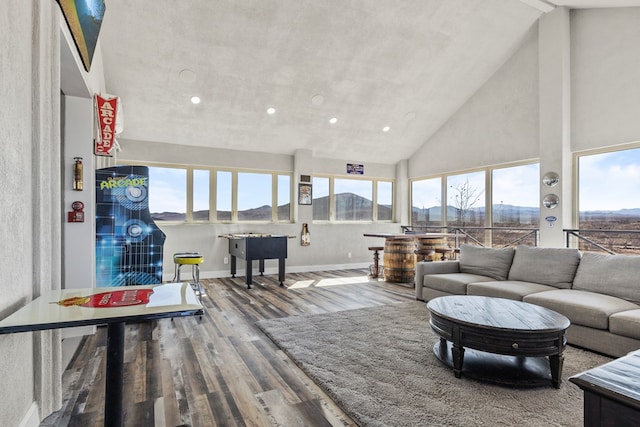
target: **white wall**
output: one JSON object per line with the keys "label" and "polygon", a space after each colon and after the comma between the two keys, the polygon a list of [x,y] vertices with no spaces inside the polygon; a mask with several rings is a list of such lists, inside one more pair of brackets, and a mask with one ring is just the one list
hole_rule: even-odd
{"label": "white wall", "polygon": [[[0,116],[0,139],[3,151],[0,161],[0,174],[3,179],[0,230],[4,243],[0,249],[0,274],[4,279],[0,285],[0,318],[4,318],[47,290],[60,288],[61,224],[59,97],[59,82],[58,53],[59,33],[54,2],[8,0],[3,3],[3,12],[0,16],[0,37],[3,41],[0,62],[0,98],[3,104]],[[60,380],[61,375],[59,337],[56,331],[5,335],[0,336],[0,371],[2,375],[2,387],[0,403],[0,426],[37,425],[41,415],[47,414],[61,405]]]}
{"label": "white wall", "polygon": [[640,8],[617,8],[615,9],[592,9],[572,11],[571,19],[572,63],[572,150],[577,151],[633,142],[640,140],[640,49]]}
{"label": "white wall", "polygon": [[521,47],[429,140],[409,159],[409,177],[414,178],[502,163],[534,158],[538,158],[538,55],[537,26],[530,30]]}

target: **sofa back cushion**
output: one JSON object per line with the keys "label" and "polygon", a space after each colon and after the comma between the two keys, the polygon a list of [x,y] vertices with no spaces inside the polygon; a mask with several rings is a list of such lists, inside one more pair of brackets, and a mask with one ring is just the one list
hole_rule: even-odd
{"label": "sofa back cushion", "polygon": [[610,255],[591,252],[584,252],[574,280],[573,288],[583,290],[609,295],[624,299],[640,305],[640,256],[620,255]]}
{"label": "sofa back cushion", "polygon": [[577,249],[567,248],[543,248],[519,245],[516,249],[512,265],[508,275],[509,280],[530,282],[552,286],[563,289],[570,289],[576,273],[580,260],[580,253]]}
{"label": "sofa back cushion", "polygon": [[509,270],[513,259],[514,249],[510,248],[497,249],[493,248],[487,248],[465,244],[460,246],[460,272],[490,277],[499,280],[506,280],[508,276]]}

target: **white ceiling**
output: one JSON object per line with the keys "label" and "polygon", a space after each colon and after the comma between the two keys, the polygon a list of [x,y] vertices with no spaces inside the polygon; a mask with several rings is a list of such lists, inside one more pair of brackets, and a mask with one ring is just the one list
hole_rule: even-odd
{"label": "white ceiling", "polygon": [[[366,0],[105,0],[106,11],[100,37],[108,93],[122,97],[124,115],[123,150],[127,140],[143,140],[251,151],[291,154],[298,149],[310,149],[318,157],[392,164],[411,155],[508,59],[543,12],[557,5],[580,7],[640,6],[640,0],[400,0],[396,1]],[[189,101],[195,94],[203,100],[198,106]],[[277,110],[272,116],[265,112],[270,106]],[[339,120],[333,125],[328,122],[333,116]]]}

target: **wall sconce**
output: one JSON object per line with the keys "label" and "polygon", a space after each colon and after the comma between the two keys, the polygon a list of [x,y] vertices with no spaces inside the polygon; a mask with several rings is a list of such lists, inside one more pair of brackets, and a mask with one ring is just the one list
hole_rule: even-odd
{"label": "wall sconce", "polygon": [[559,180],[560,179],[558,174],[554,172],[548,172],[548,173],[544,175],[542,181],[544,185],[548,187],[552,187],[558,184]]}
{"label": "wall sconce", "polygon": [[559,203],[559,198],[557,195],[553,194],[548,194],[546,195],[545,195],[542,202],[544,207],[550,209],[552,209],[556,207]]}

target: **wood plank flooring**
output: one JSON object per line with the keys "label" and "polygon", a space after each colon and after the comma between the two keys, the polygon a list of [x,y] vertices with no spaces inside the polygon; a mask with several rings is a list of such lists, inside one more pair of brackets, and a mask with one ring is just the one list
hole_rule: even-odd
{"label": "wood plank flooring", "polygon": [[[124,405],[126,426],[150,426],[165,427],[188,426],[356,426],[354,422],[254,325],[259,320],[308,314],[332,312],[409,301],[414,299],[413,287],[367,278],[367,270],[342,270],[310,273],[291,273],[286,276],[285,287],[280,287],[276,275],[256,276],[251,290],[247,290],[243,277],[202,280],[208,296],[204,297],[205,313],[202,317],[168,319],[126,325]],[[45,419],[41,426],[103,426],[103,419],[106,328],[100,327],[95,335],[84,338],[63,376],[63,408]]]}

